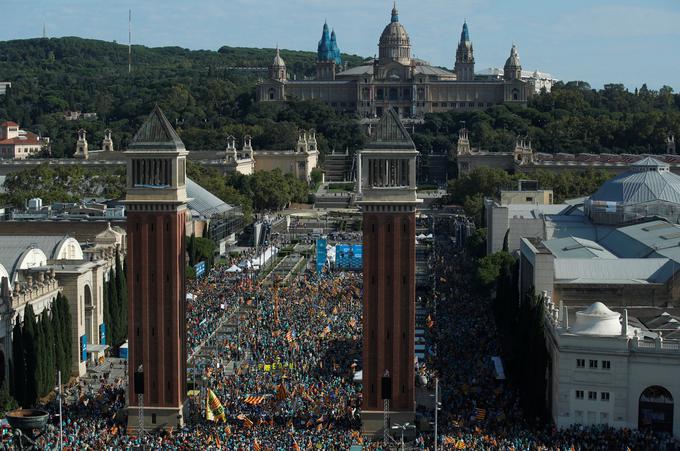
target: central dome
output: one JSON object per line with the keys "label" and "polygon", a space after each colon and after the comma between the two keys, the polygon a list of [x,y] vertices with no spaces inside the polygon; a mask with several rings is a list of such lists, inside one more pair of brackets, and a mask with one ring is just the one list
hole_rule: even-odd
{"label": "central dome", "polygon": [[395,5],[392,10],[391,21],[385,28],[382,33],[379,42],[379,59],[384,63],[393,60],[406,65],[410,64],[410,39],[403,25],[399,23],[398,12]]}

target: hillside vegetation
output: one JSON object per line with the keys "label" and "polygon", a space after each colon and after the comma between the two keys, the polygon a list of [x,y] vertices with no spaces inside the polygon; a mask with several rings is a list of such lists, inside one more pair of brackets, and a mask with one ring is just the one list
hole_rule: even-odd
{"label": "hillside vegetation", "polygon": [[[232,66],[267,67],[272,60],[275,50],[223,47],[217,51],[194,51],[176,47],[152,48],[136,45],[132,47],[133,64],[132,73],[128,74],[128,47],[116,43],[70,37],[66,38],[34,39],[0,42],[0,81],[9,81],[13,84],[6,96],[0,98],[0,120],[15,120],[24,128],[52,137],[53,156],[70,156],[74,150],[77,128],[86,128],[92,148],[97,148],[105,128],[112,128],[116,145],[123,148],[157,102],[175,126],[189,149],[224,149],[226,136],[230,134],[240,137],[251,134],[255,148],[289,148],[293,146],[299,127],[316,128],[320,133],[319,144],[322,151],[332,148],[354,148],[362,142],[360,130],[351,119],[337,114],[325,106],[310,102],[288,105],[254,105],[254,89],[258,78],[267,75],[255,72],[228,70]],[[315,53],[280,50],[290,73],[299,79],[314,73]],[[97,120],[65,122],[63,114],[67,109],[98,113]],[[349,65],[359,64],[363,58],[356,56],[342,55]]]}
{"label": "hillside vegetation", "polygon": [[[226,135],[235,135],[239,140],[246,134],[252,135],[254,148],[282,149],[294,146],[299,128],[316,128],[321,152],[361,148],[364,136],[353,115],[341,115],[317,101],[255,104],[255,85],[263,73],[226,69],[230,67],[265,67],[271,62],[275,49],[221,47],[218,51],[194,51],[176,47],[152,48],[133,45],[133,69],[130,75],[127,70],[127,46],[115,43],[77,38],[52,38],[0,42],[0,81],[12,81],[12,88],[0,101],[0,120],[15,120],[27,129],[52,137],[53,157],[70,156],[74,150],[77,128],[86,128],[92,148],[97,148],[105,128],[112,128],[117,148],[125,146],[156,102],[162,107],[189,149],[224,149]],[[424,123],[416,127],[414,139],[420,151],[447,151],[455,145],[458,130],[465,124],[470,130],[473,145],[494,151],[511,149],[517,135],[529,135],[535,150],[545,152],[568,152],[659,153],[665,151],[664,140],[670,132],[680,139],[680,96],[667,86],[655,91],[643,86],[631,92],[618,84],[606,85],[602,90],[594,90],[585,82],[557,83],[552,92],[534,96],[527,106],[497,105],[482,111],[451,112],[426,115]],[[298,79],[314,75],[316,53],[280,50],[290,73]],[[67,122],[63,117],[64,110],[76,110],[98,113],[97,120]],[[343,55],[350,67],[364,61],[359,56]]]}
{"label": "hillside vegetation", "polygon": [[458,112],[454,110],[444,113],[426,115],[425,123],[417,129],[414,140],[420,150],[445,151],[455,146],[458,131],[464,124],[470,131],[471,145],[493,151],[507,151],[513,149],[516,135],[529,135],[535,151],[551,153],[563,152],[616,153],[665,153],[665,137],[672,132],[680,142],[680,94],[674,94],[672,87],[666,86],[657,91],[650,90],[644,85],[639,89],[629,91],[619,84],[610,84],[599,90],[592,89],[584,82],[557,83],[551,93],[543,93],[531,98],[527,107],[512,105],[497,105],[482,111]]}

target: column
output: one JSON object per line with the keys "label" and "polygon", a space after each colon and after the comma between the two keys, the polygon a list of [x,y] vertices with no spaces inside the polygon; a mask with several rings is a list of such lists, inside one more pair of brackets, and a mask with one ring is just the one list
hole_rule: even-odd
{"label": "column", "polygon": [[363,175],[362,170],[362,163],[361,152],[357,150],[357,167],[356,171],[357,175],[356,177],[357,181],[357,194],[361,195],[362,189],[362,179]]}

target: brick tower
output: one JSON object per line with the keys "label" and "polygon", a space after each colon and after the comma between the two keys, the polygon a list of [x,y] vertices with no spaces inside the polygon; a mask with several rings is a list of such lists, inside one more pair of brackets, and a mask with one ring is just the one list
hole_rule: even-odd
{"label": "brick tower", "polygon": [[363,211],[363,243],[364,249],[363,282],[363,393],[362,419],[364,435],[374,435],[382,432],[386,394],[383,389],[383,377],[388,374],[391,387],[389,414],[392,422],[413,422],[415,414],[414,367],[415,298],[415,209],[418,202],[416,194],[416,151],[414,143],[394,110],[390,108],[375,128],[367,146],[358,157],[358,180],[359,204]]}
{"label": "brick tower", "polygon": [[186,154],[184,145],[157,105],[134,137],[125,154],[127,158],[127,186],[126,207],[127,211],[128,269],[127,275],[128,291],[129,383],[128,401],[129,409],[128,429],[138,431],[140,423],[138,395],[143,393],[143,416],[145,430],[183,426],[184,420],[183,409],[186,397],[186,388],[185,263]]}

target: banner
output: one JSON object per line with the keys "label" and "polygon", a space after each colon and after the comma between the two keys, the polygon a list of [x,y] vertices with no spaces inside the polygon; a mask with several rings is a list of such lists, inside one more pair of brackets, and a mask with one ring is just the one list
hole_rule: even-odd
{"label": "banner", "polygon": [[106,343],[106,326],[103,322],[99,327],[99,332],[100,344],[105,345]]}
{"label": "banner", "polygon": [[197,278],[201,277],[205,273],[206,269],[206,265],[205,261],[201,261],[195,265],[194,264],[195,274]]}
{"label": "banner", "polygon": [[338,269],[347,270],[361,270],[363,267],[363,245],[359,244],[350,245],[348,244],[336,244],[336,258],[335,262]]}
{"label": "banner", "polygon": [[87,335],[84,335],[80,337],[80,344],[81,362],[83,362],[87,360]]}
{"label": "banner", "polygon": [[322,271],[327,259],[327,239],[317,239],[316,244],[316,268],[317,274],[320,274]]}

